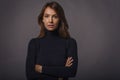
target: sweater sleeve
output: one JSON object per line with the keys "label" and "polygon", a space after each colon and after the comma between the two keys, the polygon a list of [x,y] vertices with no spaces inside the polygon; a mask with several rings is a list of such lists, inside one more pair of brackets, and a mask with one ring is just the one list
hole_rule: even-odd
{"label": "sweater sleeve", "polygon": [[35,39],[31,39],[28,45],[27,55],[26,60],[26,74],[27,80],[37,80],[38,79],[40,74],[36,72],[35,71],[34,66],[35,68],[35,55],[36,51],[35,44]]}
{"label": "sweater sleeve", "polygon": [[69,46],[67,55],[68,57],[72,57],[74,61],[73,60],[73,65],[71,67],[59,66],[51,66],[53,67],[49,66],[43,66],[42,72],[46,74],[47,74],[59,77],[75,77],[77,70],[78,62],[77,49],[77,45],[75,40],[74,39],[70,39],[69,42]]}

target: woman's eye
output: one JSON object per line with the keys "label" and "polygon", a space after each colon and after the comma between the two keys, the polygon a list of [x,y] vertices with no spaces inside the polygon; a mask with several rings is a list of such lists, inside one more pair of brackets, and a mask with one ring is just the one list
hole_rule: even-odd
{"label": "woman's eye", "polygon": [[48,18],[50,16],[46,15],[44,17]]}
{"label": "woman's eye", "polygon": [[58,18],[58,16],[53,16],[54,18]]}

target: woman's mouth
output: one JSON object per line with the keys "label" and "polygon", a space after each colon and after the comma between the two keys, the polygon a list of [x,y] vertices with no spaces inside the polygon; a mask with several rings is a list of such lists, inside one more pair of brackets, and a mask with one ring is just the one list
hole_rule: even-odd
{"label": "woman's mouth", "polygon": [[49,28],[53,28],[55,26],[53,25],[48,25]]}

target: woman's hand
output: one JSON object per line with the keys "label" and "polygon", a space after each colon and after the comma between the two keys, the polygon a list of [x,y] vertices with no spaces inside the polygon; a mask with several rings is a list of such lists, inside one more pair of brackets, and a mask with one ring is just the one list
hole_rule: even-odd
{"label": "woman's hand", "polygon": [[42,71],[42,65],[36,64],[35,67],[35,71],[41,73]]}
{"label": "woman's hand", "polygon": [[68,57],[66,62],[65,67],[68,67],[72,66],[73,62],[72,64],[73,60],[72,57]]}

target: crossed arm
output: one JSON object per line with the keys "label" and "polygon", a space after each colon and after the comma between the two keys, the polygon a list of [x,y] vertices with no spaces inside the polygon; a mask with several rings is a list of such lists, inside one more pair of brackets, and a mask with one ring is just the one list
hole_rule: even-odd
{"label": "crossed arm", "polygon": [[74,39],[70,39],[69,42],[69,44],[67,53],[68,59],[67,57],[66,62],[64,66],[51,66],[53,67],[38,65],[39,64],[35,64],[35,71],[40,73],[40,72],[51,75],[59,77],[74,77],[76,75],[77,69],[78,60],[77,53],[77,45],[75,40]]}
{"label": "crossed arm", "polygon": [[[69,67],[72,66],[73,62],[72,64],[73,60],[72,57],[68,57],[66,61],[65,67]],[[41,73],[42,73],[42,65],[36,64],[35,67],[35,71]]]}
{"label": "crossed arm", "polygon": [[35,64],[35,58],[36,48],[35,39],[32,39],[29,44],[28,49],[28,53],[26,63],[26,75],[28,80],[34,79],[38,79],[42,71],[42,74],[46,74],[58,77],[74,77],[76,74],[78,61],[77,52],[77,46],[75,40],[71,40],[69,47],[68,54],[68,58],[66,60],[65,66],[54,66],[52,67],[46,66]]}

